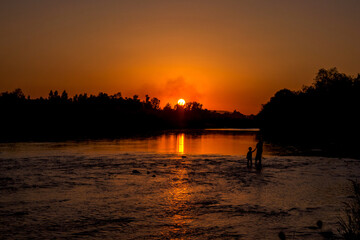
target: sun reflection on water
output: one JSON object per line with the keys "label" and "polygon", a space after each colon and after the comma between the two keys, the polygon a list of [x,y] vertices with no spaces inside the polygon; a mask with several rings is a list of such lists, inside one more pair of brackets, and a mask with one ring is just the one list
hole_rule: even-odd
{"label": "sun reflection on water", "polygon": [[178,153],[183,154],[184,154],[184,143],[185,135],[186,134],[182,133],[178,135],[177,136],[177,147]]}
{"label": "sun reflection on water", "polygon": [[[191,211],[192,208],[191,203],[191,192],[190,187],[188,181],[188,173],[186,168],[176,168],[174,172],[175,174],[171,181],[171,187],[167,193],[167,201],[168,207],[167,211],[169,219],[172,223],[169,227],[168,231],[163,234],[171,239],[174,236],[182,235],[189,230],[189,225],[191,224],[193,217]],[[183,166],[186,162],[182,161],[178,163]]]}

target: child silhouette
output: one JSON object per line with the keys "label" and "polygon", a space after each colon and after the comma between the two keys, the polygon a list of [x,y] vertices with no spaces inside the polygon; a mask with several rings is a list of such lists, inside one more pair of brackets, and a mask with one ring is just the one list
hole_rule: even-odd
{"label": "child silhouette", "polygon": [[252,167],[252,153],[255,152],[256,149],[252,150],[252,147],[249,147],[249,150],[247,154],[247,167]]}

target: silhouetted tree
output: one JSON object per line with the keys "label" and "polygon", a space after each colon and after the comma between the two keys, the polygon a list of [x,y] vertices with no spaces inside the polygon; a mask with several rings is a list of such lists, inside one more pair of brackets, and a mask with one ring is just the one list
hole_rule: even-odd
{"label": "silhouetted tree", "polygon": [[153,109],[158,110],[160,109],[160,100],[154,97],[154,98],[151,99],[151,105]]}
{"label": "silhouetted tree", "polygon": [[68,95],[66,91],[64,90],[61,95],[61,100],[65,102],[68,100]]}
{"label": "silhouetted tree", "polygon": [[11,94],[14,95],[15,98],[20,99],[25,99],[25,95],[24,94],[20,88],[15,89]]}
{"label": "silhouetted tree", "polygon": [[122,99],[122,95],[121,92],[119,92],[115,94],[111,97],[114,99],[118,99],[116,100],[121,99]]}
{"label": "silhouetted tree", "polygon": [[[107,136],[118,135],[146,130],[177,128],[199,128],[211,126],[221,127],[222,126],[240,126],[245,118],[241,118],[232,114],[222,114],[202,108],[202,104],[195,102],[191,102],[185,106],[175,105],[174,110],[168,102],[162,110],[160,108],[160,100],[155,97],[151,98],[147,94],[143,102],[136,94],[131,98],[123,98],[120,92],[110,96],[108,94],[101,92],[97,95],[89,95],[86,93],[75,94],[71,99],[65,89],[60,96],[58,91],[50,90],[48,98],[41,98],[36,99],[26,98],[20,89],[16,89],[12,92],[6,92],[0,93],[0,101],[2,113],[2,118],[0,118],[0,126],[6,126],[1,133],[0,138],[6,139],[10,137],[55,137],[60,136],[65,137],[78,136],[82,137],[93,136]],[[31,116],[31,118],[26,118],[23,116]]]}
{"label": "silhouetted tree", "polygon": [[201,104],[197,102],[189,102],[185,104],[185,110],[190,111],[195,111],[202,110],[202,104]]}
{"label": "silhouetted tree", "polygon": [[343,126],[352,127],[352,133],[355,137],[355,132],[359,132],[359,125],[360,119],[357,112],[360,107],[360,90],[358,84],[359,74],[356,79],[343,73],[339,73],[335,67],[328,70],[324,69],[320,69],[314,80],[313,85],[304,87],[299,91],[292,91],[287,89],[283,89],[279,91],[271,98],[269,102],[263,105],[262,109],[257,116],[263,130],[270,133],[274,136],[288,135],[288,137],[295,136],[298,138],[303,138],[311,135],[312,139],[318,137],[326,138],[328,140],[335,141],[342,135],[348,134],[343,131]]}
{"label": "silhouetted tree", "polygon": [[140,100],[138,95],[134,95],[133,98],[134,101],[139,102]]}
{"label": "silhouetted tree", "polygon": [[54,95],[52,90],[50,90],[48,97],[48,99],[52,99]]}
{"label": "silhouetted tree", "polygon": [[110,98],[108,94],[106,93],[100,92],[97,97],[97,102],[101,103],[102,101],[102,103],[109,102],[110,100]]}
{"label": "silhouetted tree", "polygon": [[1,99],[5,102],[14,103],[18,102],[23,101],[25,100],[25,96],[21,89],[19,88],[18,88],[11,92],[7,92],[7,91],[0,94]]}
{"label": "silhouetted tree", "polygon": [[172,104],[168,103],[164,106],[163,110],[166,111],[171,111],[172,109],[171,105]]}
{"label": "silhouetted tree", "polygon": [[186,107],[178,104],[177,103],[174,107],[174,110],[179,111],[183,111],[185,108]]}

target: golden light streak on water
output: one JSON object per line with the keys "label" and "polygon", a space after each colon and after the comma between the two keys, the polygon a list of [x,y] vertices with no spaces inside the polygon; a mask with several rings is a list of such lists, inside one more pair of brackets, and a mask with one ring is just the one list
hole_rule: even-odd
{"label": "golden light streak on water", "polygon": [[184,154],[184,143],[185,135],[186,134],[182,133],[178,135],[177,136],[177,145],[178,153],[183,154]]}

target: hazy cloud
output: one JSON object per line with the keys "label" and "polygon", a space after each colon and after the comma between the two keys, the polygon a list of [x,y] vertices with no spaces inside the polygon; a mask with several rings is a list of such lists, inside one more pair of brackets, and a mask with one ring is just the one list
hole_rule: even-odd
{"label": "hazy cloud", "polygon": [[139,92],[141,94],[140,97],[142,97],[148,94],[152,97],[156,97],[160,99],[162,107],[168,102],[174,105],[179,98],[183,98],[187,101],[200,101],[202,96],[195,85],[188,82],[182,77],[176,77],[178,78],[169,79],[163,84],[159,85],[149,84],[145,84]]}
{"label": "hazy cloud", "polygon": [[187,98],[189,102],[190,101],[197,101],[201,98],[201,94],[198,91],[194,85],[187,82],[185,80],[183,77],[179,77],[175,79],[169,79],[166,83],[162,91],[163,93],[161,94],[165,97],[170,98],[176,97],[174,98]]}

